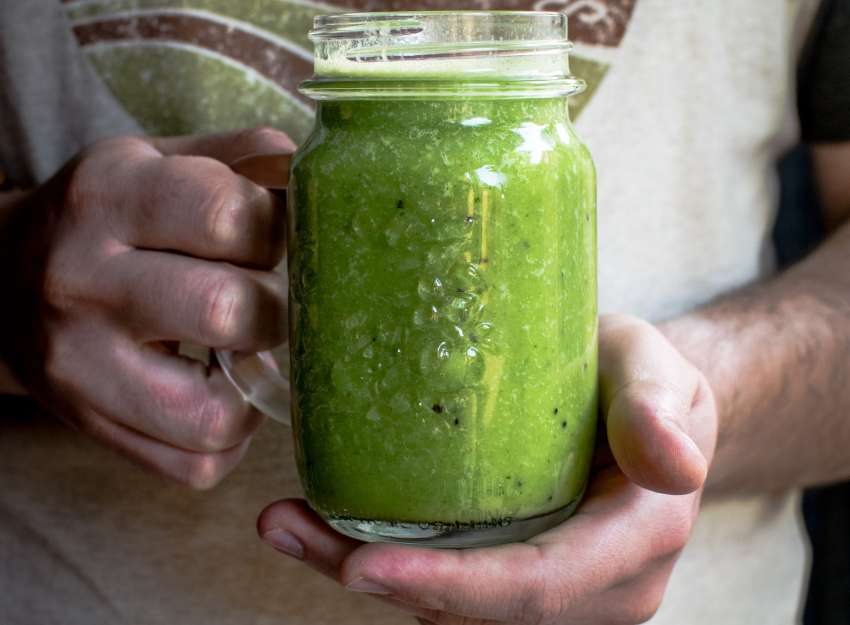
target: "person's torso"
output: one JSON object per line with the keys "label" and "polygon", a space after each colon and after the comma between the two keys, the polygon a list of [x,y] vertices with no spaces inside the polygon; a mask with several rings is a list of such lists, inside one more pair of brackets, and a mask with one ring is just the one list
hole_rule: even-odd
{"label": "person's torso", "polygon": [[[793,80],[795,59],[816,1],[673,3],[660,0],[508,0],[466,3],[470,8],[566,10],[570,15],[573,69],[590,87],[572,107],[577,130],[593,154],[598,172],[600,308],[658,319],[674,315],[771,272],[770,232],[775,206],[774,160],[797,137]],[[300,492],[288,433],[266,425],[238,470],[212,493],[194,493],[149,474],[49,419],[21,419],[0,423],[0,587],[11,588],[16,601],[0,600],[0,621],[11,623],[206,623],[390,624],[410,620],[384,605],[346,591],[265,547],[254,536],[254,518],[268,501]],[[103,134],[141,129],[154,134],[193,133],[264,124],[279,127],[302,141],[311,129],[312,105],[294,87],[312,71],[307,33],[313,16],[332,10],[463,8],[438,0],[424,2],[356,0],[328,4],[299,0],[183,0],[37,0],[64,35],[83,88],[54,77],[63,67],[46,67],[35,88],[32,77],[18,77],[21,92],[7,96],[6,109],[28,105],[23,124],[34,127],[47,113],[37,114],[45,93],[77,116],[94,111],[113,125],[74,125],[75,133],[58,133],[59,149],[30,145],[29,176],[40,180],[59,165],[58,157]],[[678,566],[664,605],[653,623],[792,623],[804,575],[805,551],[792,494],[706,503],[692,541]],[[60,115],[55,102],[46,111]]]}

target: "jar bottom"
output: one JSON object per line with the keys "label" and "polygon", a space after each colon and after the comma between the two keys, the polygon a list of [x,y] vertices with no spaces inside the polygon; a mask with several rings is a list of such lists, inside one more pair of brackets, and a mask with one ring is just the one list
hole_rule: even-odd
{"label": "jar bottom", "polygon": [[439,522],[399,522],[350,518],[335,518],[323,517],[326,522],[339,533],[365,542],[386,542],[436,548],[463,548],[484,547],[524,541],[561,523],[573,514],[582,498],[583,493],[563,507],[548,513],[523,519],[506,519],[475,523],[459,522],[455,523]]}

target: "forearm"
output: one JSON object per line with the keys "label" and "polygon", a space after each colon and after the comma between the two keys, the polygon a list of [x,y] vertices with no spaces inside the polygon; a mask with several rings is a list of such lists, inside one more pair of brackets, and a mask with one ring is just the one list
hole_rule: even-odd
{"label": "forearm", "polygon": [[669,339],[707,375],[717,397],[720,420],[718,446],[709,478],[709,489],[728,491],[770,490],[829,482],[850,476],[850,287],[850,224],[846,224],[810,257],[770,281],[735,293],[686,316],[660,324]]}
{"label": "forearm", "polygon": [[[0,192],[0,232],[4,231],[8,226],[9,219],[12,213],[26,195],[25,191],[7,191],[5,192]],[[26,392],[12,372],[8,364],[0,356],[0,394],[25,394]],[[14,299],[10,301],[7,292],[6,305],[15,305]]]}

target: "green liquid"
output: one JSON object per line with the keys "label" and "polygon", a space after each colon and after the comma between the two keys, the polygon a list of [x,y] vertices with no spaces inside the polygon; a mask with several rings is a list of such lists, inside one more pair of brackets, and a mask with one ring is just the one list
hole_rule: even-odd
{"label": "green liquid", "polygon": [[426,523],[474,523],[527,518],[559,509],[581,496],[589,473],[597,415],[597,353],[595,175],[590,156],[568,122],[566,98],[520,100],[338,101],[320,103],[316,130],[295,157],[290,190],[290,250],[294,425],[299,469],[309,502],[326,517]]}

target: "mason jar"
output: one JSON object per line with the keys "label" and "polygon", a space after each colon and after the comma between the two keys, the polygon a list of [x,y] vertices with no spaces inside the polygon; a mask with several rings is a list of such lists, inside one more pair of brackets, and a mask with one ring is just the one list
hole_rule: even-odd
{"label": "mason jar", "polygon": [[315,77],[301,85],[301,91],[318,101],[314,131],[294,156],[288,194],[292,416],[299,472],[309,504],[335,529],[354,538],[449,547],[479,546],[526,539],[566,519],[578,505],[588,479],[597,421],[597,332],[595,172],[589,153],[577,136],[569,118],[568,98],[584,86],[569,73],[566,15],[546,12],[420,12],[343,14],[317,17],[310,36],[315,45]]}

